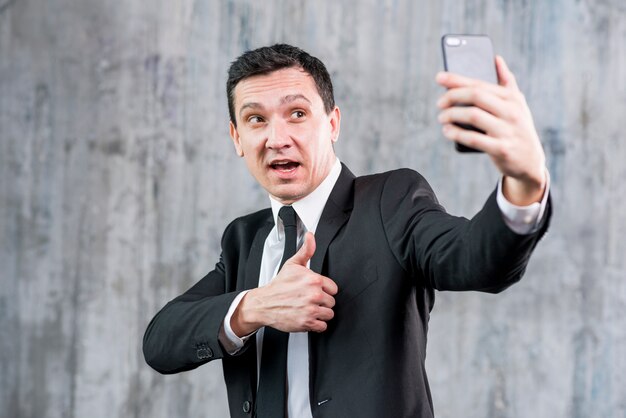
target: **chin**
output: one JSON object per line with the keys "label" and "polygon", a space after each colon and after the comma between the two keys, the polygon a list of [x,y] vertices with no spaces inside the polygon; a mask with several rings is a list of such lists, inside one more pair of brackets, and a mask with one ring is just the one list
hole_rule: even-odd
{"label": "chin", "polygon": [[298,190],[293,188],[278,188],[269,193],[276,199],[285,204],[290,204],[300,199],[306,195],[306,192],[302,190]]}

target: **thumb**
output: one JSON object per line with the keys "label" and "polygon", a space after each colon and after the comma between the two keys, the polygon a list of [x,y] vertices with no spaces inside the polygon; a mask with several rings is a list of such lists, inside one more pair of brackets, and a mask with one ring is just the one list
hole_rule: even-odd
{"label": "thumb", "polygon": [[304,238],[304,242],[301,248],[297,251],[295,255],[285,262],[287,263],[300,265],[306,267],[307,262],[311,259],[315,251],[316,247],[315,239],[313,233],[307,232]]}
{"label": "thumb", "polygon": [[496,67],[498,75],[499,84],[505,87],[511,86],[515,89],[518,89],[518,86],[515,77],[508,67],[504,60],[501,56],[497,55],[496,58]]}

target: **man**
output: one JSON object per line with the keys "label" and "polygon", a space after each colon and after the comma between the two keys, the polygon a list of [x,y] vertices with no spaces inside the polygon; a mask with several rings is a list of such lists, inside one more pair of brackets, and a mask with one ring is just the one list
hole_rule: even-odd
{"label": "man", "polygon": [[[230,132],[236,151],[260,185],[269,193],[271,207],[235,220],[224,231],[221,257],[214,270],[186,292],[167,304],[150,323],[143,340],[146,362],[162,374],[191,370],[213,359],[222,359],[232,417],[433,417],[433,409],[424,365],[429,314],[434,302],[434,290],[476,290],[497,293],[520,279],[533,248],[546,229],[549,212],[545,157],[527,106],[502,58],[495,60],[501,85],[491,85],[452,74],[438,73],[437,82],[448,89],[438,102],[445,137],[486,152],[502,174],[502,180],[481,211],[469,221],[446,214],[423,176],[406,169],[356,178],[337,159],[332,146],[339,136],[341,115],[334,102],[331,80],[322,62],[301,50],[288,45],[276,45],[247,52],[231,64],[227,88],[230,116]],[[486,134],[460,129],[452,123],[472,123]],[[459,102],[471,106],[455,107]]]}

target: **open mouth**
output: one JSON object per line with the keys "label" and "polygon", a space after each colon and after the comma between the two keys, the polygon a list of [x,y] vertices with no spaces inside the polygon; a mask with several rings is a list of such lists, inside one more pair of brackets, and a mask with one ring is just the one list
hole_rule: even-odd
{"label": "open mouth", "polygon": [[300,163],[294,161],[290,161],[285,160],[281,161],[276,161],[271,163],[270,166],[273,169],[281,172],[285,172],[285,173],[293,171],[299,166],[300,166]]}

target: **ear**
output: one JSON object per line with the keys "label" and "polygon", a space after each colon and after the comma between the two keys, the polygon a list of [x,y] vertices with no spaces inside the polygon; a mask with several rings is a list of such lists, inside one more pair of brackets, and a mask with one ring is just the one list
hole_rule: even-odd
{"label": "ear", "polygon": [[340,130],[341,113],[339,107],[335,105],[335,108],[331,111],[330,115],[330,119],[329,121],[331,125],[331,140],[333,143],[337,142],[339,136]]}
{"label": "ear", "polygon": [[239,135],[236,126],[232,123],[234,122],[230,121],[229,124],[230,135],[232,140],[238,156],[241,157],[244,155],[240,140],[240,136]]}

